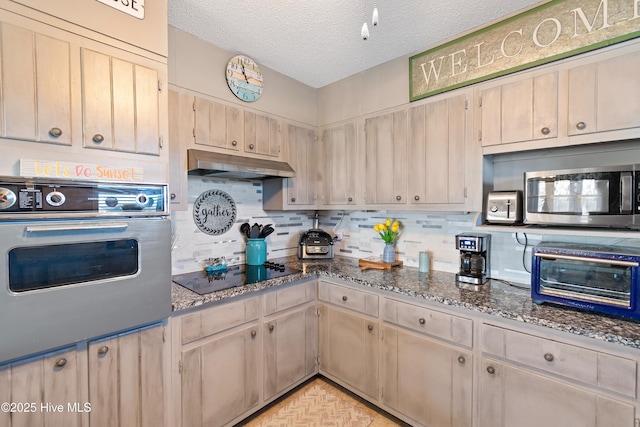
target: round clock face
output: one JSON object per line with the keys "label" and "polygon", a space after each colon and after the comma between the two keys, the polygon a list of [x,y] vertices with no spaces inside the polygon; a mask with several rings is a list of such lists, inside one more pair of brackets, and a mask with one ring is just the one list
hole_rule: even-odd
{"label": "round clock face", "polygon": [[238,99],[247,102],[254,102],[261,96],[263,88],[263,77],[259,67],[251,58],[243,55],[237,55],[228,62],[226,70],[226,77],[228,85],[230,89]]}

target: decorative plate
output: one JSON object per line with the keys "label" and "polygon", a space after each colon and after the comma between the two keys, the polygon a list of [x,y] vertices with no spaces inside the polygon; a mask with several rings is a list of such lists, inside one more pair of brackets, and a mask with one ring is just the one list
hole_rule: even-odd
{"label": "decorative plate", "polygon": [[207,234],[214,235],[219,235],[224,233],[230,229],[235,222],[236,218],[236,205],[232,197],[225,192],[218,190],[208,190],[201,194],[194,203],[193,212],[194,222],[201,231]]}

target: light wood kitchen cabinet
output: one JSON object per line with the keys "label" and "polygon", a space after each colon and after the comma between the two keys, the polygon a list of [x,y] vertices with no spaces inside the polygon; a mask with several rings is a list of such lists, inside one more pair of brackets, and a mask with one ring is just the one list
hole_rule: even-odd
{"label": "light wood kitchen cabinet", "polygon": [[381,353],[382,402],[391,408],[425,426],[460,427],[472,425],[472,411],[473,357],[471,351],[455,348],[402,329],[384,325]]}
{"label": "light wood kitchen cabinet", "polygon": [[315,209],[317,205],[318,171],[318,154],[316,130],[291,124],[288,123],[286,137],[287,142],[286,159],[295,172],[295,177],[280,179],[281,178],[263,180],[263,209],[268,210],[278,210]]}
{"label": "light wood kitchen cabinet", "polygon": [[640,66],[640,52],[633,52],[568,69],[568,104],[567,129],[569,136],[627,129],[640,127],[640,116],[637,112],[640,108],[640,82],[636,71]]}
{"label": "light wood kitchen cabinet", "polygon": [[402,205],[407,203],[407,109],[365,119],[365,156],[366,160],[365,173],[365,206],[376,205]]}
{"label": "light wood kitchen cabinet", "polygon": [[352,207],[360,202],[357,191],[357,178],[359,174],[357,154],[357,128],[356,122],[350,122],[345,124],[331,127],[321,130],[320,149],[320,157],[323,163],[321,170],[323,177],[321,181],[322,192],[321,203],[330,208],[342,206]]}
{"label": "light wood kitchen cabinet", "polygon": [[478,402],[479,414],[478,419],[480,427],[507,427],[511,426],[528,427],[540,426],[557,427],[596,427],[623,426],[632,427],[636,425],[633,405],[580,388],[568,383],[543,376],[531,371],[502,363],[492,359],[483,357],[481,361]]}
{"label": "light wood kitchen cabinet", "polygon": [[91,405],[91,411],[89,415],[91,427],[126,425],[148,427],[165,425],[165,390],[167,383],[164,360],[166,356],[165,326],[161,324],[97,340],[88,342],[89,390],[88,398]]}
{"label": "light wood kitchen cabinet", "polygon": [[269,292],[263,296],[264,317],[263,324],[263,343],[264,401],[268,401],[297,384],[314,375],[317,371],[318,337],[318,331],[316,295],[316,280],[285,287]]}
{"label": "light wood kitchen cabinet", "polygon": [[8,402],[17,406],[0,411],[0,425],[7,427],[29,427],[38,426],[61,427],[81,427],[83,413],[92,410],[84,406],[83,395],[83,384],[79,366],[79,354],[75,346],[38,356],[0,365],[0,403]]}
{"label": "light wood kitchen cabinet", "polygon": [[222,149],[239,153],[244,145],[244,113],[240,108],[199,97],[195,97],[195,102],[194,106],[195,116],[194,133],[196,146],[201,146]]}
{"label": "light wood kitchen cabinet", "polygon": [[280,158],[283,139],[283,129],[284,125],[283,121],[261,114],[249,111],[244,111],[244,153],[253,153],[265,157],[276,158]]}
{"label": "light wood kitchen cabinet", "polygon": [[194,120],[193,97],[170,89],[169,94],[169,160],[170,164],[169,179],[169,186],[171,210],[187,210],[188,206],[187,199],[188,190],[187,157],[187,147],[193,140],[193,126]]}
{"label": "light wood kitchen cabinet", "polygon": [[410,179],[408,192],[411,204],[425,206],[437,204],[456,206],[465,204],[465,152],[467,117],[467,100],[464,94],[451,97],[413,107],[409,111],[409,149],[408,162]]}
{"label": "light wood kitchen cabinet", "polygon": [[368,318],[323,304],[319,304],[320,313],[319,322],[320,372],[346,386],[377,400],[379,383],[378,370],[379,335],[379,324],[377,320]]}
{"label": "light wood kitchen cabinet", "polygon": [[533,76],[522,76],[508,83],[480,90],[479,104],[481,109],[481,127],[478,136],[484,146],[495,145],[534,140],[554,138],[558,137],[558,72],[554,71],[545,74]]}
{"label": "light wood kitchen cabinet", "polygon": [[2,69],[1,75],[0,132],[2,137],[21,140],[44,142],[65,145],[72,145],[71,110],[71,47],[68,41],[58,39],[23,28],[2,22],[1,27],[2,39],[1,43],[2,49],[1,55]]}
{"label": "light wood kitchen cabinet", "polygon": [[159,154],[161,143],[159,133],[159,85],[158,72],[154,69],[93,50],[81,48],[84,139],[84,146],[89,148],[157,155]]}

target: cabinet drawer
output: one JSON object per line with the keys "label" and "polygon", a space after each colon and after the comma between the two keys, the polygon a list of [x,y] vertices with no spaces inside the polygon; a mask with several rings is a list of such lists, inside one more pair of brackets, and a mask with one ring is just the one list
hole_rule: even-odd
{"label": "cabinet drawer", "polygon": [[319,295],[319,299],[326,302],[374,317],[378,317],[378,296],[374,294],[332,284],[322,281],[320,284]]}
{"label": "cabinet drawer", "polygon": [[305,283],[273,291],[264,295],[264,314],[267,316],[314,300],[316,296],[316,281]]}
{"label": "cabinet drawer", "polygon": [[500,357],[560,376],[577,380],[604,389],[633,397],[636,395],[636,361],[585,348],[484,324],[482,330],[482,349],[484,353]]}
{"label": "cabinet drawer", "polygon": [[196,340],[243,324],[257,319],[259,315],[259,297],[252,297],[254,298],[245,299],[215,306],[190,314],[186,315],[181,318],[181,327],[182,345]]}
{"label": "cabinet drawer", "polygon": [[383,320],[425,334],[466,346],[471,347],[473,342],[472,338],[473,334],[472,328],[473,324],[472,320],[463,318],[422,307],[392,300],[385,300],[383,314]]}

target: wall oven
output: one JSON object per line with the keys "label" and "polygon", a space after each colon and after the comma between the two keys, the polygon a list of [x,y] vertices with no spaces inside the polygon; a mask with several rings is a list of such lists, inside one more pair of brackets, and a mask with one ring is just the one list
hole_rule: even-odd
{"label": "wall oven", "polygon": [[0,177],[0,250],[4,257],[0,266],[0,362],[59,347],[79,341],[155,322],[171,315],[171,283],[170,252],[171,230],[167,208],[167,185],[157,184],[86,182]]}
{"label": "wall oven", "polygon": [[525,173],[525,222],[529,224],[548,224],[627,228],[640,227],[640,165],[620,166],[529,172]]}
{"label": "wall oven", "polygon": [[531,295],[535,303],[549,302],[616,315],[640,318],[640,248],[632,247],[591,245],[557,242],[541,242],[532,249]]}

